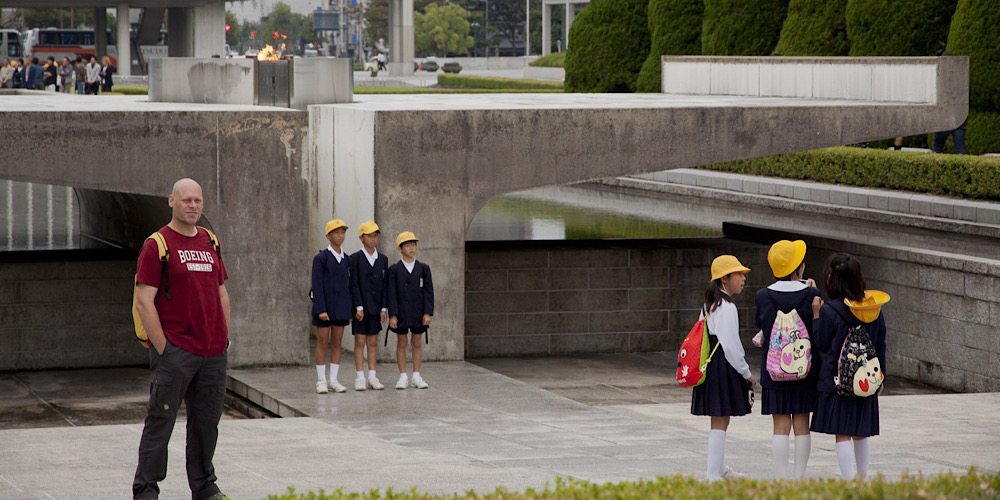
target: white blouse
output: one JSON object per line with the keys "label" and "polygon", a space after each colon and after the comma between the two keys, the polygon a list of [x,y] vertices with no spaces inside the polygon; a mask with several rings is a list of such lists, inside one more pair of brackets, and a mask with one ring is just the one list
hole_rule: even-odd
{"label": "white blouse", "polygon": [[745,352],[739,337],[739,320],[737,308],[733,303],[723,300],[721,305],[709,314],[707,321],[710,335],[715,335],[724,350],[727,361],[745,379],[749,379],[751,375],[749,366],[745,359]]}

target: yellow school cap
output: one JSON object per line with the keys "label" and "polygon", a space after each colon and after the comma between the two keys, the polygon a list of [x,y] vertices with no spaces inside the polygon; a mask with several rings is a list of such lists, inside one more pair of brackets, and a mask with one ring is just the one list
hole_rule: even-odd
{"label": "yellow school cap", "polygon": [[380,232],[379,226],[373,221],[368,221],[361,224],[359,228],[359,236],[369,234]]}
{"label": "yellow school cap", "polygon": [[413,242],[419,241],[413,232],[409,231],[404,231],[397,236],[396,241],[398,247],[405,243],[411,241],[415,241]]}
{"label": "yellow school cap", "polygon": [[347,229],[348,227],[343,220],[337,219],[332,219],[326,223],[326,229],[325,234],[329,234],[332,231],[336,229],[341,228]]}
{"label": "yellow school cap", "polygon": [[768,261],[773,273],[776,278],[783,278],[788,276],[795,272],[804,260],[806,252],[806,243],[801,240],[792,241],[786,240],[781,240],[772,245],[767,255]]}
{"label": "yellow school cap", "polygon": [[870,323],[876,320],[880,314],[881,307],[890,301],[890,297],[887,293],[877,290],[866,290],[862,301],[852,301],[845,298],[844,302],[849,308],[853,315],[865,323]]}
{"label": "yellow school cap", "polygon": [[738,259],[732,255],[721,255],[713,260],[711,267],[712,279],[713,281],[721,278],[735,272],[749,273],[750,269],[742,265]]}

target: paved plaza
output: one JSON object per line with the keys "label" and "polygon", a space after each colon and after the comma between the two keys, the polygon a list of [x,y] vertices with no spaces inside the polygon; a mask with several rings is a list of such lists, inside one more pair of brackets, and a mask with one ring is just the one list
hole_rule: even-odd
{"label": "paved plaza", "polygon": [[[708,420],[689,415],[689,391],[671,383],[670,353],[426,363],[421,373],[432,386],[426,390],[393,391],[394,366],[379,365],[379,375],[390,389],[315,395],[312,367],[231,370],[233,379],[309,416],[252,420],[224,419],[220,427],[220,440],[215,462],[223,491],[235,499],[261,499],[292,486],[298,491],[367,491],[374,488],[416,489],[438,493],[478,490],[541,488],[562,476],[597,482],[617,482],[677,473],[704,477]],[[881,400],[882,435],[872,441],[872,472],[894,477],[904,473],[963,472],[973,465],[995,473],[1000,462],[1000,429],[981,425],[984,416],[1000,413],[1000,394],[949,394],[891,379]],[[0,436],[0,499],[93,499],[128,498],[141,427],[139,423],[15,429],[6,421]],[[143,404],[143,370],[137,368],[20,374],[2,379],[3,414],[18,400],[39,399],[39,413],[91,406]],[[766,478],[770,475],[771,421],[757,414],[733,420],[728,438],[727,463],[752,478]],[[180,421],[172,441],[168,479],[162,483],[163,499],[188,498],[184,469],[184,426]],[[839,473],[831,436],[814,435],[808,477],[836,477]],[[347,365],[341,381],[353,377]]]}

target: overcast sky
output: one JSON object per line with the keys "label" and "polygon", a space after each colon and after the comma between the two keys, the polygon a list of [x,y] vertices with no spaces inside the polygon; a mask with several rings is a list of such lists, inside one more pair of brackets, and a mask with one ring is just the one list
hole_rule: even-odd
{"label": "overcast sky", "polygon": [[319,6],[323,4],[323,0],[253,0],[233,1],[231,0],[227,2],[227,10],[232,11],[239,19],[255,21],[271,12],[275,4],[281,1],[289,5],[293,12],[305,14],[314,10]]}

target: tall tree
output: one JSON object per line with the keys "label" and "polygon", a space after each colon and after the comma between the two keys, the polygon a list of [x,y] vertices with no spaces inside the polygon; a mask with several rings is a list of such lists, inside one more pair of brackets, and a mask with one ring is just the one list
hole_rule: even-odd
{"label": "tall tree", "polygon": [[661,55],[697,55],[701,53],[701,31],[704,6],[702,0],[650,0],[648,7],[648,21],[651,38],[651,47],[650,52],[643,65],[637,81],[637,92],[661,92],[662,69]]}
{"label": "tall tree", "polygon": [[570,29],[569,45],[565,61],[565,88],[567,92],[635,92],[638,74],[649,52],[650,44],[647,17],[648,0],[593,0],[576,17]]}
{"label": "tall tree", "polygon": [[992,0],[960,0],[951,22],[947,50],[951,54],[969,56],[970,110],[968,121],[967,147],[970,153],[1000,152],[1000,42],[1000,12]]}
{"label": "tall tree", "polygon": [[225,20],[226,18],[226,25],[230,27],[226,34],[226,42],[230,47],[234,49],[240,45],[243,37],[242,32],[242,26],[234,13],[230,11],[226,11]]}
{"label": "tall tree", "polygon": [[469,35],[470,23],[468,22],[469,12],[456,4],[450,4],[442,6],[432,3],[425,8],[425,12],[414,12],[415,51],[436,55],[465,54],[473,45],[473,39]]}
{"label": "tall tree", "polygon": [[388,15],[388,0],[372,0],[368,5],[365,11],[364,18],[364,25],[366,34],[369,44],[373,46],[381,39],[388,45],[389,36]]}
{"label": "tall tree", "polygon": [[788,14],[782,27],[780,38],[773,52],[784,56],[848,56],[850,45],[848,39],[845,13],[847,0],[790,0]]}
{"label": "tall tree", "polygon": [[706,55],[770,55],[777,43],[786,14],[789,0],[705,0],[705,6],[702,36],[702,53]]}

